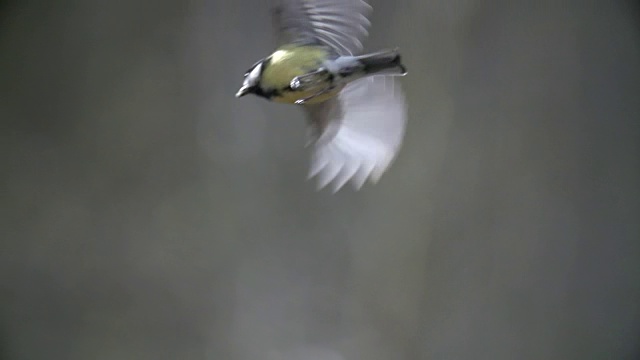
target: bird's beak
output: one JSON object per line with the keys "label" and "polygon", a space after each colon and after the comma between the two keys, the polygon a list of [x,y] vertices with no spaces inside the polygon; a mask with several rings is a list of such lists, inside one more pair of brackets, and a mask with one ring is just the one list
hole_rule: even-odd
{"label": "bird's beak", "polygon": [[252,92],[253,88],[249,86],[243,85],[238,91],[235,96],[238,98],[243,96],[251,92]]}

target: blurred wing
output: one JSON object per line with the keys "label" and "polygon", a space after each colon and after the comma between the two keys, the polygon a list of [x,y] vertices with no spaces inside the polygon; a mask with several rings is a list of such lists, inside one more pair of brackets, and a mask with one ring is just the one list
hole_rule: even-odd
{"label": "blurred wing", "polygon": [[362,50],[362,40],[368,36],[368,28],[370,24],[368,17],[372,8],[364,0],[274,0],[273,13],[274,26],[276,30],[279,44],[290,43],[324,44],[332,48],[340,55],[352,55]]}
{"label": "blurred wing", "polygon": [[322,189],[333,181],[333,189],[336,193],[350,179],[357,191],[368,178],[375,184],[393,161],[402,143],[407,117],[407,108],[401,87],[394,76],[374,76],[359,80],[347,85],[337,98],[318,105],[306,106],[311,120],[312,142],[311,164],[309,177],[318,176],[318,188]]}

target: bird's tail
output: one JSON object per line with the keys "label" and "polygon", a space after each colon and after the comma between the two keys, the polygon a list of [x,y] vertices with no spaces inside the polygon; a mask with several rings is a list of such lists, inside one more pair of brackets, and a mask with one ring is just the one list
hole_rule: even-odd
{"label": "bird's tail", "polygon": [[397,49],[393,50],[387,50],[374,53],[357,56],[356,58],[364,67],[364,72],[367,74],[394,75],[403,76],[408,72],[401,61],[401,56]]}

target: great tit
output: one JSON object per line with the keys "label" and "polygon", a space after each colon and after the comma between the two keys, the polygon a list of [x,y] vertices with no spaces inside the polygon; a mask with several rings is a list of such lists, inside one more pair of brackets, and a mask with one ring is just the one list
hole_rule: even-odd
{"label": "great tit", "polygon": [[318,190],[333,182],[333,191],[337,193],[350,179],[356,190],[361,188],[366,180],[376,183],[395,158],[404,136],[407,113],[404,95],[395,77],[407,74],[396,49],[361,55],[357,54],[363,50],[362,40],[368,36],[370,5],[362,0],[276,0],[271,12],[280,45],[274,53],[256,63],[246,71],[243,83],[235,97],[253,94],[274,102],[297,104],[303,106],[309,120],[310,137],[309,144],[312,148],[309,178],[318,176]]}

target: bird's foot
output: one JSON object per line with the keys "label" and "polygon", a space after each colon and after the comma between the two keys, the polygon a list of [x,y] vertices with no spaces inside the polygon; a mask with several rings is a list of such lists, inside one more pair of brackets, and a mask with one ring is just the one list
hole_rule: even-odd
{"label": "bird's foot", "polygon": [[329,86],[314,94],[310,96],[300,99],[296,100],[295,103],[297,105],[304,105],[310,100],[327,93],[335,89],[335,86]]}
{"label": "bird's foot", "polygon": [[328,73],[328,72],[325,68],[321,67],[321,68],[303,75],[297,76],[292,79],[290,83],[291,90],[298,90],[306,86],[314,85],[323,81],[324,79],[318,75],[324,75]]}

